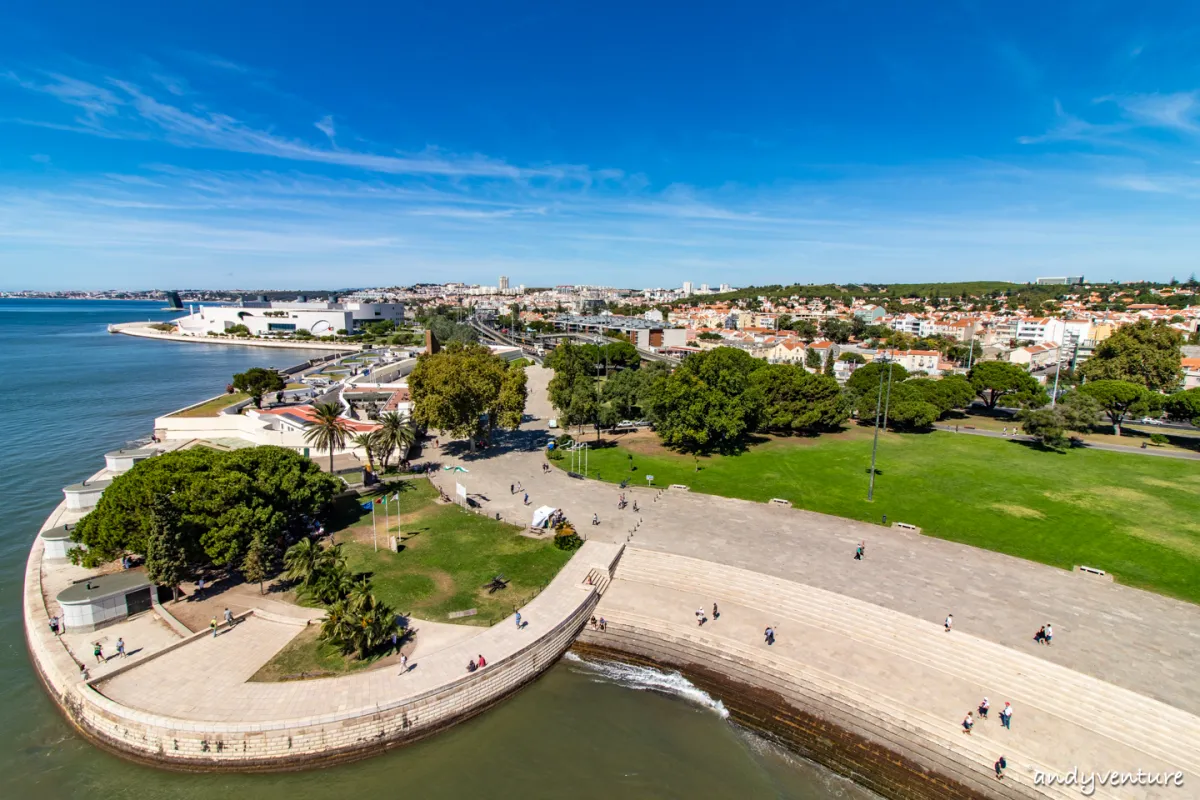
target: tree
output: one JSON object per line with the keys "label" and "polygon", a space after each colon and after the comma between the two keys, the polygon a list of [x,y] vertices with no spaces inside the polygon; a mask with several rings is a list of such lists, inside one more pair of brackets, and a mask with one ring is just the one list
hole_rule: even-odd
{"label": "tree", "polygon": [[445,431],[457,438],[469,438],[472,451],[486,416],[488,430],[495,425],[514,428],[520,424],[526,398],[525,373],[519,369],[510,371],[506,363],[484,346],[452,343],[435,355],[422,354],[408,380],[414,406],[413,419],[419,424]]}
{"label": "tree", "polygon": [[255,533],[261,530],[276,541],[306,528],[309,520],[324,514],[342,484],[304,456],[284,447],[262,446],[225,452],[202,448],[169,452],[144,461],[114,480],[93,510],[71,531],[75,539],[88,547],[77,555],[82,564],[93,568],[125,552],[148,553],[148,539],[153,528],[152,510],[156,496],[169,496],[179,515],[182,545],[189,564],[239,565]]}
{"label": "tree", "polygon": [[653,379],[648,389],[646,406],[656,418],[656,430],[666,445],[688,449],[724,448],[736,445],[748,433],[757,427],[762,406],[761,393],[751,385],[750,376],[762,363],[744,351],[726,347],[689,355],[666,379]]}
{"label": "tree", "polygon": [[864,356],[859,353],[853,352],[844,352],[838,357],[838,361],[859,364],[865,364],[866,360]]}
{"label": "tree", "polygon": [[379,426],[374,432],[375,447],[380,459],[383,470],[387,470],[390,457],[393,452],[400,451],[402,458],[407,454],[408,450],[416,440],[417,432],[410,419],[396,411],[386,411],[378,418]]}
{"label": "tree", "polygon": [[377,444],[377,436],[378,430],[355,434],[350,437],[350,442],[356,447],[362,448],[365,452],[367,457],[367,467],[369,472],[375,472],[374,463],[374,457]]}
{"label": "tree", "polygon": [[857,396],[864,396],[869,394],[873,397],[877,393],[881,372],[885,384],[890,380],[894,383],[902,382],[908,378],[909,372],[901,365],[893,362],[875,361],[856,369],[846,383],[847,388],[852,390]]}
{"label": "tree", "polygon": [[805,358],[805,365],[811,369],[820,370],[823,364],[823,360],[820,351],[810,346],[806,351]]}
{"label": "tree", "polygon": [[1127,416],[1142,414],[1152,410],[1154,403],[1154,395],[1144,385],[1128,381],[1112,380],[1091,380],[1074,390],[1083,396],[1092,398],[1109,417],[1117,437],[1121,436],[1121,425]]}
{"label": "tree", "polygon": [[184,533],[180,524],[180,515],[168,496],[159,495],[154,498],[150,511],[150,527],[147,543],[145,566],[148,579],[157,585],[170,586],[174,600],[178,600],[178,585],[190,576]]}
{"label": "tree", "polygon": [[1097,346],[1094,355],[1079,367],[1079,372],[1086,381],[1113,380],[1137,383],[1155,392],[1169,392],[1174,390],[1182,381],[1181,354],[1182,334],[1165,323],[1141,320],[1131,325],[1122,326]]}
{"label": "tree", "polygon": [[277,370],[254,367],[245,372],[234,374],[233,379],[233,386],[235,390],[249,394],[256,407],[261,407],[262,397],[267,393],[285,390],[286,383]]}
{"label": "tree", "polygon": [[755,371],[751,377],[752,384],[763,397],[762,427],[766,429],[783,432],[832,430],[841,426],[849,417],[849,404],[832,376],[811,374],[798,366],[790,364],[768,364]]}
{"label": "tree", "polygon": [[1001,399],[1025,407],[1038,407],[1048,402],[1048,398],[1038,381],[1019,365],[1006,362],[988,361],[974,364],[968,377],[976,393],[984,402],[988,409],[994,409]]}
{"label": "tree", "polygon": [[1022,423],[1022,429],[1026,434],[1037,438],[1046,449],[1062,452],[1068,447],[1068,441],[1064,431],[1064,426],[1062,418],[1057,408],[1042,408],[1040,409],[1026,409],[1018,412],[1018,418]]}
{"label": "tree", "polygon": [[821,331],[827,338],[834,342],[841,344],[848,342],[853,331],[853,327],[850,322],[833,317],[826,317],[821,324]]}
{"label": "tree", "polygon": [[560,422],[564,427],[576,425],[581,427],[596,420],[599,406],[599,398],[594,381],[588,379],[575,382],[570,402],[562,413],[562,418]]}
{"label": "tree", "polygon": [[1163,406],[1168,415],[1172,419],[1182,421],[1190,421],[1193,425],[1200,426],[1200,388],[1194,388],[1185,391],[1177,392],[1166,397]]}
{"label": "tree", "polygon": [[260,594],[264,593],[263,582],[273,571],[278,551],[274,542],[265,531],[259,530],[254,534],[241,565],[241,572],[247,581],[260,583]]}
{"label": "tree", "polygon": [[341,416],[341,408],[337,403],[318,403],[313,407],[314,417],[313,424],[304,433],[304,441],[319,450],[327,450],[329,455],[329,473],[334,474],[334,452],[345,448],[350,429],[347,423]]}
{"label": "tree", "polygon": [[825,361],[824,370],[824,374],[831,377],[835,376],[835,366],[836,360],[833,348],[830,348]]}
{"label": "tree", "polygon": [[636,369],[641,363],[641,356],[636,347],[628,342],[619,341],[609,343],[603,346],[599,359],[608,366],[632,369]]}
{"label": "tree", "polygon": [[703,331],[696,335],[698,340],[705,341],[719,341],[723,338],[720,334],[710,331]]}
{"label": "tree", "polygon": [[940,408],[927,400],[920,387],[913,385],[916,381],[894,382],[888,391],[886,376],[881,393],[877,377],[876,385],[858,397],[857,412],[859,422],[865,424],[874,421],[878,412],[882,422],[885,412],[887,425],[900,429],[924,429],[929,427],[940,417],[942,412]]}
{"label": "tree", "polygon": [[915,378],[905,381],[905,385],[916,388],[923,399],[938,408],[940,416],[944,416],[949,410],[967,408],[975,397],[974,389],[968,380],[961,376],[950,375],[937,380],[928,378]]}
{"label": "tree", "polygon": [[644,383],[643,370],[622,370],[609,378],[603,385],[601,394],[602,400],[612,408],[616,414],[618,419],[636,419],[639,415],[639,408],[640,396]]}
{"label": "tree", "polygon": [[793,327],[799,338],[806,342],[810,342],[817,338],[819,331],[816,325],[812,322],[808,320],[801,320],[794,323]]}

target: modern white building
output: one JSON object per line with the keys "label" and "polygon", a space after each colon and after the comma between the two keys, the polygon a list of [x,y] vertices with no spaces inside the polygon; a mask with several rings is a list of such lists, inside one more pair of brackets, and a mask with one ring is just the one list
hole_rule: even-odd
{"label": "modern white building", "polygon": [[682,285],[682,295],[689,296],[694,294],[694,283],[691,281],[684,281]]}
{"label": "modern white building", "polygon": [[359,302],[301,301],[285,302],[273,301],[269,302],[244,302],[239,304],[201,305],[196,313],[175,321],[183,333],[197,335],[226,332],[235,325],[245,325],[253,335],[288,334],[303,330],[318,336],[336,334],[340,329],[352,333],[371,322],[390,321],[400,325],[404,319],[404,304],[395,302]]}

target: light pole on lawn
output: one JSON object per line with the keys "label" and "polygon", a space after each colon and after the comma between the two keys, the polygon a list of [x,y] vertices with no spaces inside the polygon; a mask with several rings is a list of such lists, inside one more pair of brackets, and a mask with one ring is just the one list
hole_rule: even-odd
{"label": "light pole on lawn", "polygon": [[[883,372],[881,369],[879,387],[877,393],[877,400],[869,482],[868,501],[873,501],[873,494],[876,470],[875,470],[879,432],[880,413],[884,398],[883,377]],[[893,360],[886,358],[888,365],[888,381],[887,402],[890,402],[890,391]],[[886,426],[886,410],[883,422]]]}

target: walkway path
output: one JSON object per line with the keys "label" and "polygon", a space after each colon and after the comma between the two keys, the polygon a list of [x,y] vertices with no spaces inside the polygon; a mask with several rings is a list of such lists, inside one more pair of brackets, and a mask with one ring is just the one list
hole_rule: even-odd
{"label": "walkway path", "polygon": [[[1200,460],[1200,453],[1176,450],[1164,450],[1151,446],[1145,448],[1089,441],[1084,444],[1085,449],[1091,449],[1130,454],[1171,458],[1187,460]],[[942,424],[933,426],[938,430],[954,433],[1006,439],[1028,442],[1036,442],[1036,437],[1020,434],[1007,435],[1002,432],[993,431],[982,429],[967,429],[956,426]]]}
{"label": "walkway path", "polygon": [[[530,367],[530,413],[539,418],[508,438],[506,446],[468,460],[449,445],[439,455],[444,464],[463,463],[470,473],[439,472],[436,479],[452,497],[456,479],[481,501],[482,511],[527,525],[534,508],[543,504],[561,507],[588,538],[622,543],[631,537],[634,546],[691,556],[772,575],[838,593],[936,623],[953,612],[958,630],[1076,670],[1197,714],[1200,707],[1200,607],[1106,581],[935,538],[821,514],[687,492],[631,487],[625,493],[641,507],[640,514],[616,509],[618,490],[614,485],[569,478],[557,467],[543,475],[544,456],[527,448],[546,439],[545,421],[553,415],[544,392],[550,371]],[[1033,644],[1031,635],[1047,621],[1054,624],[1055,642],[1050,648]],[[529,508],[508,487],[518,480],[531,497]],[[859,563],[851,558],[859,540],[867,541],[867,558]],[[593,513],[600,513],[601,526],[588,525]]]}

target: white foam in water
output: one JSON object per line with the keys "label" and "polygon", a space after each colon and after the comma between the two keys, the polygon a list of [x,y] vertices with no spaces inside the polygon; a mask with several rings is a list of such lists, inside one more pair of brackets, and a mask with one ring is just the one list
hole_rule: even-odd
{"label": "white foam in water", "polygon": [[652,691],[679,697],[714,712],[723,719],[728,718],[729,713],[721,701],[715,699],[694,685],[678,672],[665,672],[651,668],[610,661],[585,659],[569,651],[565,655],[565,659],[577,665],[599,679],[635,690]]}

